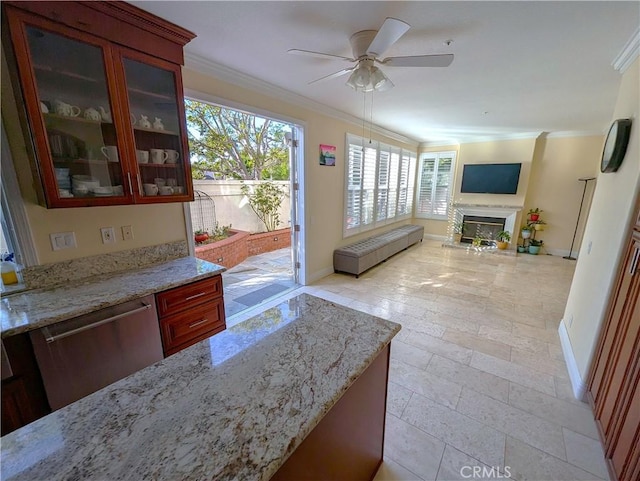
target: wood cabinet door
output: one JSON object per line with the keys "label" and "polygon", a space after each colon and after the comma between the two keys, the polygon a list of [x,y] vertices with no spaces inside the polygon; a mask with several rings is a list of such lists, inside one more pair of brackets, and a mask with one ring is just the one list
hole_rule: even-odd
{"label": "wood cabinet door", "polygon": [[72,207],[96,205],[127,204],[134,200],[125,161],[124,131],[128,127],[116,113],[120,103],[117,92],[116,77],[111,43],[41,17],[7,6],[5,10],[7,14],[20,85],[28,119],[38,171],[41,177],[44,201],[48,207]]}
{"label": "wood cabinet door", "polygon": [[640,468],[640,304],[640,227],[636,224],[631,231],[624,256],[619,268],[616,283],[612,293],[607,315],[590,374],[588,397],[594,409],[596,419],[605,449],[605,454],[611,471],[619,481],[629,481],[637,479],[637,473]]}

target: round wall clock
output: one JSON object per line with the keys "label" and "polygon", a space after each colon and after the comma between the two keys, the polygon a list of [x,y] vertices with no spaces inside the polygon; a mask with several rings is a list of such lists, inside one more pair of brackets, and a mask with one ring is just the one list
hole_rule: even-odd
{"label": "round wall clock", "polygon": [[612,124],[606,138],[602,155],[600,171],[604,173],[609,172],[616,172],[621,164],[625,156],[630,136],[631,125],[632,123],[631,119],[617,119]]}

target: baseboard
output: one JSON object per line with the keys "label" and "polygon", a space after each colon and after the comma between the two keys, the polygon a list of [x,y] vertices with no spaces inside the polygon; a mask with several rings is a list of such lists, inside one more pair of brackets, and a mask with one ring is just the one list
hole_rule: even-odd
{"label": "baseboard", "polygon": [[423,237],[426,239],[441,241],[444,241],[448,239],[449,238],[445,235],[425,234],[427,233],[425,233]]}
{"label": "baseboard", "polygon": [[[549,249],[543,248],[545,253],[547,253],[554,256],[559,256],[564,257],[569,255],[569,250],[567,249]],[[575,251],[571,253],[572,257],[577,258],[577,256],[579,252]]]}
{"label": "baseboard", "polygon": [[310,275],[308,274],[307,276],[305,285],[310,285],[317,281],[334,273],[334,271],[332,267],[327,268],[323,269],[316,271]]}
{"label": "baseboard", "polygon": [[578,368],[573,352],[569,336],[564,321],[561,321],[558,329],[562,350],[572,386],[573,393],[575,398],[581,401],[585,401],[586,397],[587,386],[581,377]]}

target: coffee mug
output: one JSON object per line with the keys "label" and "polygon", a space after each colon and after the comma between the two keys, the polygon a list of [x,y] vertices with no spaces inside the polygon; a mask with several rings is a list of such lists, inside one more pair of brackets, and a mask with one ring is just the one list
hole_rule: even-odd
{"label": "coffee mug", "polygon": [[158,186],[159,190],[160,188],[165,186],[166,184],[166,179],[162,178],[154,178],[154,183]]}
{"label": "coffee mug", "polygon": [[118,162],[119,160],[118,154],[118,150],[117,146],[115,146],[109,145],[111,146],[107,146],[101,147],[101,150],[104,156],[111,162]]}
{"label": "coffee mug", "polygon": [[173,187],[174,194],[184,194],[184,187],[182,186],[177,186]]}
{"label": "coffee mug", "polygon": [[158,194],[158,186],[155,184],[150,184],[146,183],[142,185],[144,190],[145,195],[150,196],[154,196]]}
{"label": "coffee mug", "polygon": [[123,186],[121,185],[116,185],[114,186],[113,187],[113,191],[114,195],[123,195],[124,191],[123,190]]}
{"label": "coffee mug", "polygon": [[177,162],[179,158],[179,154],[176,150],[166,149],[165,151],[167,154],[166,162],[169,163],[173,164]]}
{"label": "coffee mug", "polygon": [[136,154],[137,162],[140,164],[144,164],[148,163],[149,159],[149,152],[145,150],[136,150]]}
{"label": "coffee mug", "polygon": [[162,149],[150,149],[150,158],[152,163],[159,164],[164,164],[167,159],[167,153]]}
{"label": "coffee mug", "polygon": [[172,195],[173,193],[174,192],[172,187],[168,186],[163,186],[159,188],[159,194],[162,195]]}
{"label": "coffee mug", "polygon": [[167,179],[166,180],[166,185],[174,187],[177,186],[177,180],[174,178],[169,178]]}

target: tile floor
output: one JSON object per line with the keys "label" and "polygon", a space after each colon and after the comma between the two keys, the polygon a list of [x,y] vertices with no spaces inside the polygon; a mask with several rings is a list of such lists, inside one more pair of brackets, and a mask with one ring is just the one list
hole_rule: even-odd
{"label": "tile floor", "polygon": [[384,461],[375,481],[501,479],[524,481],[584,481],[609,479],[595,425],[589,406],[574,399],[560,348],[557,327],[562,316],[575,264],[559,257],[522,255],[515,257],[468,250],[442,248],[439,242],[426,240],[356,278],[348,275],[333,274],[312,285],[290,292],[286,297],[305,292],[400,323],[404,327],[392,343]]}

